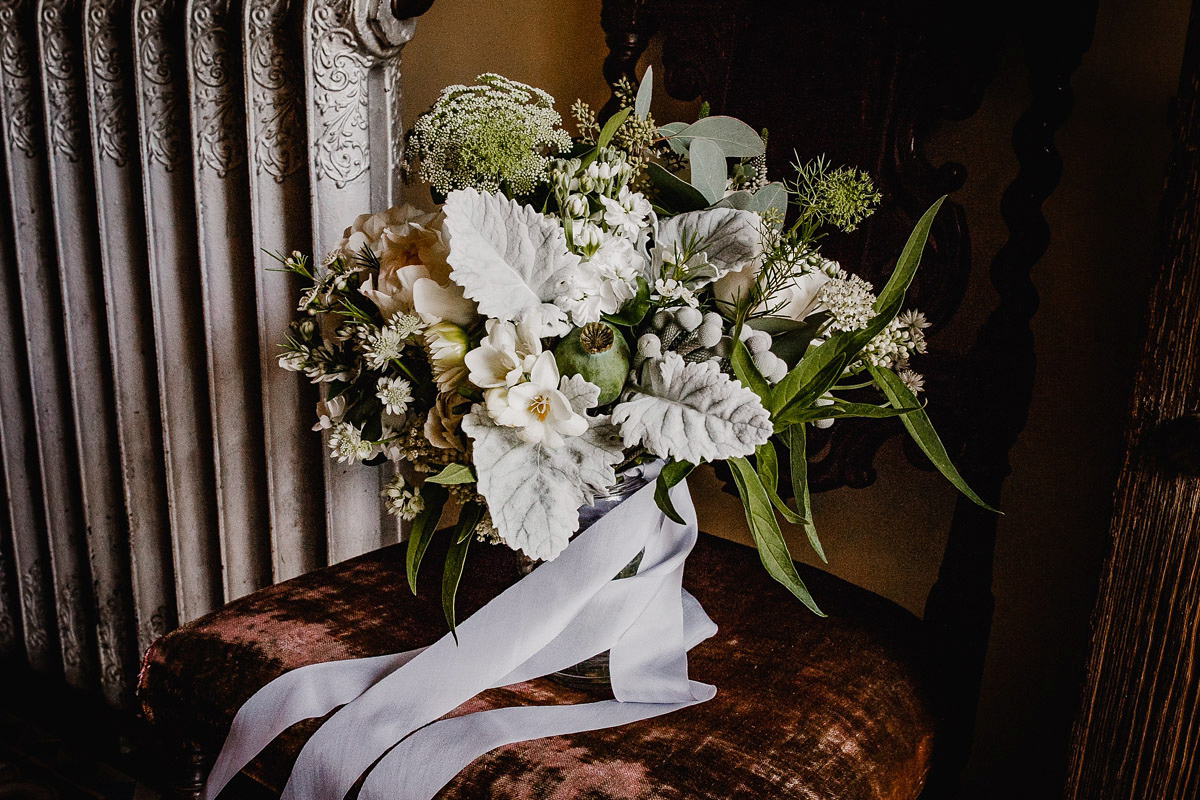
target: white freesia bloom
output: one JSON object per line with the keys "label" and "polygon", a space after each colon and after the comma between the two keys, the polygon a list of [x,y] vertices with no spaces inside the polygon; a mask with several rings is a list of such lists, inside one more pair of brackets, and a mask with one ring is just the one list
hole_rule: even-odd
{"label": "white freesia bloom", "polygon": [[526,374],[530,373],[538,357],[542,352],[541,342],[531,324],[524,321],[518,324],[493,319],[486,322],[487,335],[480,341],[480,345],[466,354],[464,362],[469,372],[469,380],[475,385],[483,389],[488,389],[513,386],[523,380]]}
{"label": "white freesia bloom", "polygon": [[588,430],[589,425],[587,419],[573,410],[566,396],[559,390],[560,380],[558,368],[552,353],[544,352],[537,358],[530,375],[530,380],[507,390],[506,405],[495,418],[496,424],[517,428],[522,439],[532,444],[540,444],[550,447],[560,447],[565,443],[564,436],[580,436]]}

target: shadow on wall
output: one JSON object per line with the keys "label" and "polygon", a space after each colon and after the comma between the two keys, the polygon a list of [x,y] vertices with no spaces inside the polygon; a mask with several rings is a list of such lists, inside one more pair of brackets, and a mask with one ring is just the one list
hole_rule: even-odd
{"label": "shadow on wall", "polygon": [[[1065,163],[1063,181],[1045,210],[1053,232],[1051,248],[1034,272],[1043,303],[1034,324],[1039,367],[1029,425],[1012,455],[1013,475],[1006,487],[996,563],[996,614],[975,752],[964,796],[981,800],[1059,796],[1070,722],[1075,709],[1098,570],[1107,545],[1107,527],[1154,236],[1158,201],[1170,140],[1165,122],[1167,104],[1176,87],[1189,6],[1187,0],[1110,0],[1101,4],[1094,45],[1074,78],[1076,108],[1057,139]],[[565,112],[577,96],[599,107],[608,95],[600,70],[606,50],[599,24],[600,0],[461,0],[434,4],[405,53],[405,99],[409,118],[428,107],[445,84],[469,82],[480,72],[494,71],[547,89]],[[935,577],[954,500],[953,491],[936,475],[913,470],[904,460],[896,440],[879,455],[880,481],[867,490],[840,490],[815,497],[815,511],[832,572],[893,599],[919,614]],[[968,341],[994,301],[985,269],[1007,235],[998,213],[1000,194],[1017,173],[1010,140],[1013,123],[1029,102],[1024,65],[1016,51],[1006,61],[975,117],[943,128],[930,159],[963,162],[970,179],[956,198],[968,211],[976,271],[964,309],[938,342]],[[730,538],[749,541],[737,501],[710,488],[715,482],[710,473],[693,478],[703,528]],[[794,538],[793,552],[812,562],[801,537]]]}

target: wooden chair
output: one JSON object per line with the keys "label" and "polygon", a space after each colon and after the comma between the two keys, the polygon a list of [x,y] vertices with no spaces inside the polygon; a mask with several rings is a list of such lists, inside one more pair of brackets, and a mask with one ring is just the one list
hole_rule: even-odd
{"label": "wooden chair", "polygon": [[[767,577],[752,549],[704,535],[688,562],[685,583],[719,625],[719,634],[692,652],[692,673],[720,687],[714,701],[636,725],[504,746],[478,759],[441,792],[442,798],[822,798],[826,800],[900,800],[947,796],[968,753],[993,603],[990,587],[996,517],[962,501],[956,510],[942,567],[922,620],[879,596],[812,568],[799,568],[830,616],[816,619]],[[966,177],[957,165],[931,166],[921,149],[933,121],[968,116],[977,105],[1001,41],[999,24],[981,38],[947,4],[866,2],[761,3],[708,0],[606,0],[601,19],[611,51],[604,68],[610,83],[630,74],[654,35],[662,36],[666,89],[679,99],[706,98],[714,108],[769,127],[769,157],[778,173],[796,152],[863,166],[876,176],[888,201],[868,228],[834,255],[875,277],[885,270],[917,216],[938,195],[959,189]],[[431,584],[414,598],[405,586],[403,554],[393,546],[258,591],[159,639],[146,655],[138,687],[144,711],[164,740],[179,744],[189,756],[181,793],[195,795],[238,707],[264,683],[297,666],[337,658],[369,656],[428,644],[445,632]],[[934,416],[967,478],[988,501],[998,503],[1010,447],[1024,423],[1035,368],[1029,322],[1038,301],[1028,273],[1049,242],[1040,206],[1057,182],[1060,166],[1051,137],[1071,106],[1067,79],[1089,42],[1094,3],[1080,2],[1021,25],[1034,99],[1013,135],[1022,170],[1000,205],[1012,235],[991,266],[999,302],[967,357],[926,361]],[[936,334],[958,307],[965,289],[969,251],[964,211],[948,203],[934,231],[932,250],[914,289],[913,303],[930,313]],[[814,444],[810,475],[816,489],[870,484],[874,453],[899,427],[839,424]],[[248,768],[230,795],[275,796],[316,720],[290,728]],[[519,576],[510,552],[481,547],[464,576],[463,613],[469,613]],[[539,680],[482,693],[474,707],[584,700],[586,695]]]}

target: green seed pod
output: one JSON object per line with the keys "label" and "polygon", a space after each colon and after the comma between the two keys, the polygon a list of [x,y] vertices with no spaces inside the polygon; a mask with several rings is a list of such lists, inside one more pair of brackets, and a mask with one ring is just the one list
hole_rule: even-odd
{"label": "green seed pod", "polygon": [[599,404],[604,405],[617,399],[624,385],[629,371],[630,355],[628,346],[619,330],[605,322],[594,322],[574,330],[558,344],[554,352],[556,362],[562,375],[567,376],[578,374],[600,388]]}

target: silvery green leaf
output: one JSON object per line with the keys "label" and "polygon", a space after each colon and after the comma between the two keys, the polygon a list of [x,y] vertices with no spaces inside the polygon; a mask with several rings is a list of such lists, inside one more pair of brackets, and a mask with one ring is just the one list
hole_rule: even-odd
{"label": "silvery green leaf", "polygon": [[708,262],[716,269],[715,279],[740,270],[760,255],[762,248],[761,217],[752,212],[725,208],[712,208],[677,215],[661,222],[657,231],[656,244],[667,259],[674,253],[689,250],[706,253]]}
{"label": "silvery green leaf", "polygon": [[718,145],[725,156],[741,158],[758,156],[765,152],[765,144],[757,132],[747,124],[733,117],[718,115],[702,118],[678,131],[674,136],[691,149],[697,139],[707,139]]}
{"label": "silvery green leaf", "polygon": [[661,358],[647,361],[641,371],[641,381],[632,398],[615,407],[612,419],[620,428],[626,447],[640,443],[656,456],[694,463],[748,455],[769,439],[773,429],[769,415],[757,395],[723,373],[715,362],[688,363],[676,353],[669,352]]}
{"label": "silvery green leaf", "polygon": [[712,204],[722,198],[727,184],[728,166],[721,149],[717,144],[707,139],[695,139],[691,145],[689,160],[691,171],[691,184]]}
{"label": "silvery green leaf", "polygon": [[[523,441],[515,428],[498,426],[478,403],[462,422],[462,427],[472,439],[479,491],[486,500],[495,527],[505,543],[535,559],[551,560],[560,553],[579,526],[578,509],[616,482],[614,467],[624,459],[619,432],[607,416],[588,417],[590,428],[579,437],[567,437],[563,446],[555,448]],[[560,388],[579,414],[594,405],[600,390],[579,376],[561,380]]]}
{"label": "silvery green leaf", "polygon": [[688,143],[690,143],[690,139],[682,139],[678,137],[679,133],[688,127],[688,123],[680,122],[672,122],[662,126],[658,129],[658,133],[662,136],[666,138],[668,144],[676,154],[687,156],[688,151]]}
{"label": "silvery green leaf", "polygon": [[462,287],[466,297],[476,301],[481,313],[497,319],[512,320],[523,311],[551,301],[568,287],[570,275],[579,263],[579,257],[568,252],[564,232],[559,225],[530,206],[522,205],[499,194],[483,193],[472,188],[453,191],[445,202],[445,229],[449,236],[449,253],[447,259],[452,268],[451,278]]}
{"label": "silvery green leaf", "polygon": [[677,213],[702,209],[709,205],[707,198],[684,180],[655,163],[650,163],[647,168],[647,176],[656,189],[659,196],[659,200],[669,211]]}
{"label": "silvery green leaf", "polygon": [[645,119],[649,113],[652,97],[653,75],[653,66],[648,66],[643,76],[635,99],[634,112],[637,118],[641,119]]}
{"label": "silvery green leaf", "polygon": [[756,211],[757,207],[753,194],[744,190],[739,190],[723,197],[719,202],[715,204],[715,207],[743,210]]}
{"label": "silvery green leaf", "polygon": [[758,190],[754,195],[754,201],[755,205],[751,210],[757,211],[760,215],[767,216],[769,211],[775,210],[780,220],[785,219],[787,208],[787,190],[781,182],[772,182]]}

